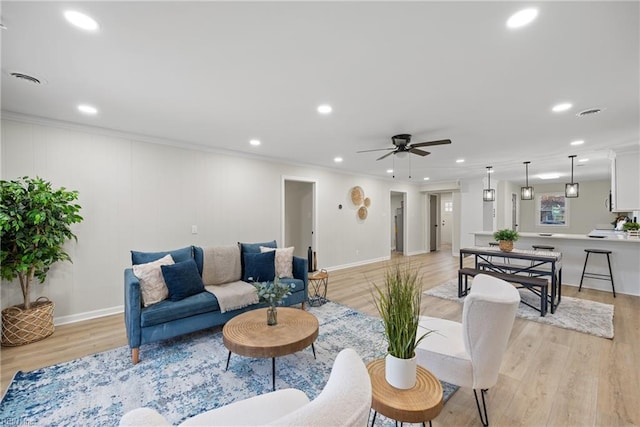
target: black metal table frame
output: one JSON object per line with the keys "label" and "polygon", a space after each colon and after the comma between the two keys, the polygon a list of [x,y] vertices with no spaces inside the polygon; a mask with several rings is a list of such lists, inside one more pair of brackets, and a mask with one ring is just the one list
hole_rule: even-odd
{"label": "black metal table frame", "polygon": [[[275,391],[275,386],[276,372],[275,363],[276,357],[271,357],[272,361],[272,391]],[[233,352],[229,351],[225,369],[226,372],[228,369],[230,360],[232,353]],[[315,350],[314,343],[311,343],[311,348],[313,352],[314,359],[316,359],[316,354]]]}
{"label": "black metal table frame", "polygon": [[[459,264],[462,269],[465,255],[473,255],[475,259],[475,268],[478,269],[481,263],[490,270],[503,273],[516,274],[528,274],[532,276],[550,276],[551,280],[551,296],[549,302],[552,315],[554,313],[561,300],[562,267],[557,268],[558,259],[554,256],[545,256],[541,254],[533,254],[514,252],[504,252],[497,249],[481,248],[464,248],[459,251],[460,255]],[[500,257],[508,259],[517,259],[530,261],[530,265],[508,264],[510,265],[496,265],[493,261],[492,257]],[[547,265],[551,266],[549,270],[539,268]]]}

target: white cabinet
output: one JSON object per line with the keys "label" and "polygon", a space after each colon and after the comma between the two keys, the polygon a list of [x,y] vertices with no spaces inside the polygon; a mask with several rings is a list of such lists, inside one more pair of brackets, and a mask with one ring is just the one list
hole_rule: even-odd
{"label": "white cabinet", "polygon": [[612,211],[617,212],[627,212],[640,210],[640,153],[616,153],[615,157],[612,161]]}

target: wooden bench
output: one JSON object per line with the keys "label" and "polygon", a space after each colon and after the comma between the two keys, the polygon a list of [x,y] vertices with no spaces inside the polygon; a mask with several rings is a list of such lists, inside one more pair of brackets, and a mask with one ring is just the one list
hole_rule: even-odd
{"label": "wooden bench", "polygon": [[[506,281],[512,283],[523,285],[518,288],[525,288],[531,291],[540,297],[540,309],[524,301],[520,302],[541,312],[541,316],[546,316],[547,310],[548,280],[540,277],[533,277],[522,275],[506,273],[470,268],[462,268],[458,270],[458,297],[460,298],[467,295],[469,289],[468,280],[469,276],[474,277],[479,274],[486,274]],[[464,287],[463,284],[463,277],[464,279]]]}
{"label": "wooden bench", "polygon": [[486,262],[479,262],[477,265],[479,269],[485,271],[485,270],[490,271],[501,273],[508,273],[513,274],[522,273],[527,274],[530,276],[550,275],[550,269],[545,270],[540,268],[532,268],[530,265],[516,264],[490,263]]}

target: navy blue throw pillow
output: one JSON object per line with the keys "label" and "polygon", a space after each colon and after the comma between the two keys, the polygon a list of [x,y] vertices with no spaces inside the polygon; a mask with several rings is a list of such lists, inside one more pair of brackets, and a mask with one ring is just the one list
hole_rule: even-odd
{"label": "navy blue throw pillow", "polygon": [[205,290],[203,283],[198,271],[197,266],[194,260],[179,262],[172,265],[165,265],[161,266],[163,277],[167,286],[169,295],[168,299],[172,301],[178,301],[201,292]]}
{"label": "navy blue throw pillow", "polygon": [[271,240],[273,241],[258,243],[244,243],[238,242],[240,248],[241,254],[241,268],[243,280],[247,280],[244,278],[248,276],[245,275],[245,259],[244,254],[253,253],[261,253],[260,246],[268,247],[273,248],[277,248],[277,244],[276,240]]}
{"label": "navy blue throw pillow", "polygon": [[184,248],[169,251],[159,252],[149,252],[131,251],[132,263],[134,265],[145,264],[162,258],[168,254],[171,255],[175,263],[186,261],[193,258],[193,246],[189,246]]}
{"label": "navy blue throw pillow", "polygon": [[247,282],[253,281],[258,282],[270,281],[274,280],[275,274],[275,251],[268,251],[270,252],[258,253],[244,253],[244,259],[245,269],[244,271],[243,280]]}

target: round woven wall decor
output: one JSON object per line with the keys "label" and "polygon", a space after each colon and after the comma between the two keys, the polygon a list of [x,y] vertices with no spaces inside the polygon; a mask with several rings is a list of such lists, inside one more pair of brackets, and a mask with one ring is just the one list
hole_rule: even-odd
{"label": "round woven wall decor", "polygon": [[368,208],[370,207],[371,203],[371,201],[369,197],[366,197],[364,200],[364,206]]}
{"label": "round woven wall decor", "polygon": [[350,195],[352,203],[357,206],[361,205],[363,203],[364,195],[364,191],[360,186],[356,186],[351,189]]}
{"label": "round woven wall decor", "polygon": [[361,206],[358,210],[357,214],[359,219],[361,220],[365,220],[367,218],[368,212],[367,208],[365,206]]}

